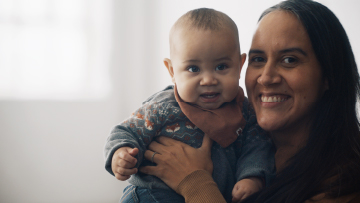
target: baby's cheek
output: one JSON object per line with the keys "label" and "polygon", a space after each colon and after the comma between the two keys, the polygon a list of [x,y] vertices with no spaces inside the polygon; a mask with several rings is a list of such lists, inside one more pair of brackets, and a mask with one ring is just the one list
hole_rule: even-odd
{"label": "baby's cheek", "polygon": [[191,89],[187,90],[188,89],[179,88],[178,91],[178,93],[181,99],[186,102],[195,102],[195,98],[192,90]]}
{"label": "baby's cheek", "polygon": [[226,98],[228,101],[229,102],[233,100],[237,95],[239,91],[239,84],[235,82],[232,83],[227,85],[227,89],[224,91],[226,96]]}

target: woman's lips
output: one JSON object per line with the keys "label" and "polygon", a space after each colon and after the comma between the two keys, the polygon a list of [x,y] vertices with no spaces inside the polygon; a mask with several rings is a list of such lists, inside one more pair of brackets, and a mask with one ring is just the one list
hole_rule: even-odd
{"label": "woman's lips", "polygon": [[215,93],[211,92],[209,93],[204,93],[200,95],[200,97],[204,103],[205,102],[211,103],[212,102],[216,102],[220,96],[220,93]]}
{"label": "woman's lips", "polygon": [[287,100],[291,97],[290,96],[284,95],[260,95],[261,102],[271,103],[278,102],[282,102]]}

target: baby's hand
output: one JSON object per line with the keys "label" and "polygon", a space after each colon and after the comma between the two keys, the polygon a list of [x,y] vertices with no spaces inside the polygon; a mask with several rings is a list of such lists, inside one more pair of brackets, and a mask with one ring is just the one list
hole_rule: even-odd
{"label": "baby's hand", "polygon": [[134,168],[137,162],[137,160],[134,156],[138,154],[139,150],[136,148],[125,147],[121,147],[113,154],[112,161],[112,170],[118,180],[120,180],[124,181],[130,178],[130,175],[137,173],[138,169]]}
{"label": "baby's hand", "polygon": [[256,177],[249,177],[251,178],[246,178],[241,180],[236,183],[233,189],[232,194],[233,197],[232,200],[233,203],[238,202],[240,202],[248,197],[253,194],[259,191],[263,188],[263,183],[261,179]]}

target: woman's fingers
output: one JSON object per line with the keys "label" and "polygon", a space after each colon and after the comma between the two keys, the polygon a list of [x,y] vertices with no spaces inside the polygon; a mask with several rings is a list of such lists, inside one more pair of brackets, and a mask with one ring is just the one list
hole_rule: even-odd
{"label": "woman's fingers", "polygon": [[166,146],[163,146],[165,145],[159,143],[155,141],[153,141],[153,143],[152,141],[148,147],[148,149],[154,152],[158,152],[158,153],[162,154],[163,151]]}
{"label": "woman's fingers", "polygon": [[160,136],[156,138],[156,141],[163,145],[168,146],[172,146],[176,144],[186,145],[185,143],[178,141],[172,138],[161,136]]}
{"label": "woman's fingers", "polygon": [[[176,189],[179,184],[187,175],[191,173],[191,172],[186,171],[188,167],[181,165],[178,160],[170,159],[167,160],[171,162],[164,161],[164,163],[156,166],[148,166],[140,167],[139,170],[143,173],[150,175],[153,175],[159,178],[165,182],[168,186],[174,190],[176,190]],[[158,155],[156,153],[155,157]]]}
{"label": "woman's fingers", "polygon": [[[157,140],[159,142],[153,141],[149,146],[149,150],[146,150],[144,155],[145,159],[152,161],[158,165],[154,166],[148,166],[138,169],[142,172],[147,174],[156,176],[161,179],[171,188],[175,190],[180,182],[188,175],[197,170],[207,170],[211,174],[213,170],[213,164],[211,158],[211,154],[212,140],[208,136],[204,136],[203,143],[201,148],[194,148],[184,143],[165,137],[158,137]],[[153,152],[158,152],[159,154],[155,153]]]}
{"label": "woman's fingers", "polygon": [[209,136],[205,134],[203,138],[203,142],[202,145],[198,150],[197,156],[201,157],[203,162],[204,169],[208,171],[211,175],[213,171],[213,163],[211,159],[211,150],[213,142],[213,140],[211,140]]}
{"label": "woman's fingers", "polygon": [[157,166],[144,166],[142,167],[141,168],[140,166],[139,171],[146,174],[155,176],[160,177],[158,176],[162,174],[159,174],[159,170],[155,167]]}
{"label": "woman's fingers", "polygon": [[158,163],[159,157],[160,156],[162,155],[158,153],[154,153],[156,152],[150,150],[146,150],[144,155],[145,159],[146,159],[153,162],[154,163]]}
{"label": "woman's fingers", "polygon": [[213,145],[213,140],[211,140],[211,139],[206,133],[203,138],[202,146],[198,149],[211,153],[212,143]]}

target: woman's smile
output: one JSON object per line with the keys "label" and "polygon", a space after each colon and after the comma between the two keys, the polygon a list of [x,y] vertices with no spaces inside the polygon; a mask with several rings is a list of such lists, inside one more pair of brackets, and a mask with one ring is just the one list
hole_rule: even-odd
{"label": "woman's smile", "polygon": [[260,105],[264,108],[279,108],[286,107],[286,105],[288,101],[291,97],[289,95],[285,95],[276,93],[268,93],[266,94],[260,94],[259,99]]}
{"label": "woman's smile", "polygon": [[282,95],[260,95],[261,102],[266,103],[273,103],[282,102],[286,101],[289,97],[290,96]]}

